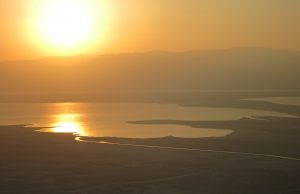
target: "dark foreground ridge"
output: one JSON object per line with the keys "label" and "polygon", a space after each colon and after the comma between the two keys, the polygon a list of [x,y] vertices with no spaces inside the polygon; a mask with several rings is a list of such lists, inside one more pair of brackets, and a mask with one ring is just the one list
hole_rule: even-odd
{"label": "dark foreground ridge", "polygon": [[[299,193],[300,189],[299,183],[300,167],[299,161],[285,160],[255,156],[241,155],[231,155],[223,153],[213,153],[163,149],[152,149],[141,147],[118,146],[106,144],[97,144],[74,141],[74,136],[70,134],[37,133],[38,128],[28,127],[24,125],[15,126],[0,126],[0,153],[1,157],[0,164],[0,181],[1,193],[127,193],[210,193],[214,194],[227,193],[233,194],[238,193],[272,194]],[[144,140],[110,138],[120,142],[125,141],[133,144],[139,141],[150,141],[164,145],[175,143],[179,145],[188,143],[190,147],[202,147],[217,144],[217,139],[223,139],[223,145],[227,144],[233,148],[244,149],[243,143],[244,139],[238,131],[234,134],[239,135],[241,141],[228,141],[223,138],[189,139],[167,138]],[[257,141],[254,132],[254,136],[249,136],[248,142],[253,141],[253,146]],[[293,152],[286,152],[287,154],[294,153],[300,145],[296,144]],[[265,147],[275,142],[267,141]],[[287,129],[294,130],[288,126]]]}

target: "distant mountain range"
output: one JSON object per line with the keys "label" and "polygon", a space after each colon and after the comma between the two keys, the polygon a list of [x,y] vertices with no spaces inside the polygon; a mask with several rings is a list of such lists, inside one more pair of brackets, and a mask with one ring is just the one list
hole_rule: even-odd
{"label": "distant mountain range", "polygon": [[277,49],[253,48],[235,48],[233,49],[206,51],[174,52],[159,52],[116,54],[95,56],[55,57],[29,61],[13,61],[0,63],[0,92],[76,92],[80,91],[91,92],[168,91],[212,90],[300,90],[300,52],[291,50]]}

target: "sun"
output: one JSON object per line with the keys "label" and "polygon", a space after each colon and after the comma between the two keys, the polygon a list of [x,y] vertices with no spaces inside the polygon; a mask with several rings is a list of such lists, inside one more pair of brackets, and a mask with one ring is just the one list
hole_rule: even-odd
{"label": "sun", "polygon": [[38,44],[52,53],[67,54],[73,54],[77,52],[80,52],[88,47],[92,44],[100,39],[102,35],[100,30],[104,27],[103,16],[103,6],[101,6],[101,0],[38,0],[35,6],[38,13],[34,17],[33,25],[31,25],[31,29],[34,31],[31,35],[33,40]]}
{"label": "sun", "polygon": [[90,38],[92,29],[92,23],[91,8],[88,4],[77,1],[73,2],[69,1],[63,1],[55,1],[46,6],[44,10],[44,14],[41,18],[41,34],[45,40],[52,44],[62,47],[68,47],[77,45],[82,43],[86,41]]}

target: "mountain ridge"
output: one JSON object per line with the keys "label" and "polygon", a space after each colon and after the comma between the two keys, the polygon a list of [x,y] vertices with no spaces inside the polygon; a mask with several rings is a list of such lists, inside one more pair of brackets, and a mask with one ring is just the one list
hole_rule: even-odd
{"label": "mountain ridge", "polygon": [[189,90],[291,90],[300,89],[297,83],[300,83],[300,79],[298,75],[300,71],[300,52],[293,50],[284,49],[248,48],[234,48],[222,50],[204,51],[170,52],[155,51],[143,53],[131,53],[99,55],[93,56],[81,55],[66,57],[54,57],[35,60],[17,61],[4,62],[0,63],[0,92],[15,91],[25,91],[30,92],[51,91],[55,92],[66,91],[88,91],[93,92],[98,91],[102,92],[109,91],[138,91]]}

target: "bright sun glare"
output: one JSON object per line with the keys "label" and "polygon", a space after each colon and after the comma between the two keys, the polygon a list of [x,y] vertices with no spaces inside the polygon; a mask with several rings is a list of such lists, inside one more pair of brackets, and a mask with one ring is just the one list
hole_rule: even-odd
{"label": "bright sun glare", "polygon": [[82,134],[83,132],[82,126],[81,125],[79,121],[79,115],[73,114],[62,114],[60,115],[56,115],[56,117],[57,121],[53,124],[54,128],[52,130],[53,132],[60,133],[73,133]]}
{"label": "bright sun glare", "polygon": [[102,12],[101,1],[91,0],[44,0],[42,1],[37,1],[38,15],[35,15],[35,23],[33,28],[35,32],[33,39],[38,40],[39,44],[48,50],[52,51],[56,51],[56,53],[64,54],[64,52],[68,53],[72,53],[83,50],[90,44],[98,40],[101,35],[101,31],[100,28],[103,28],[102,19]]}
{"label": "bright sun glare", "polygon": [[76,3],[72,4],[66,1],[62,1],[60,2],[56,2],[52,3],[46,7],[44,15],[41,19],[42,24],[41,25],[42,34],[46,40],[50,42],[59,46],[73,46],[82,42],[89,38],[92,26],[91,22],[92,18],[90,14],[90,7],[85,4]]}

